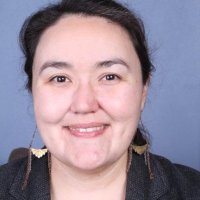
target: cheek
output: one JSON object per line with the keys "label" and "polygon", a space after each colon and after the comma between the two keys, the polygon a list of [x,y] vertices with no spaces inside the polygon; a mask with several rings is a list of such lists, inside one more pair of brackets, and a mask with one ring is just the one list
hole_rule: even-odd
{"label": "cheek", "polygon": [[140,117],[141,109],[141,104],[142,98],[141,91],[140,89],[130,85],[122,85],[119,87],[114,88],[112,87],[111,89],[103,92],[99,91],[99,101],[101,106],[114,120],[119,121],[126,121],[130,119],[137,119]]}
{"label": "cheek", "polygon": [[48,123],[57,123],[63,118],[64,114],[68,111],[70,104],[70,99],[71,99],[69,94],[63,92],[62,95],[58,91],[54,90],[38,88],[33,94],[34,108],[37,121],[38,120],[44,121]]}

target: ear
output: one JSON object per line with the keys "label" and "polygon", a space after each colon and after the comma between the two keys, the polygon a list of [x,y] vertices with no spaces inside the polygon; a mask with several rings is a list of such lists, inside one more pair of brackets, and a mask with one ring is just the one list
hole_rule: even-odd
{"label": "ear", "polygon": [[143,87],[142,96],[141,107],[141,111],[143,111],[145,105],[146,99],[148,93],[149,83],[149,79]]}

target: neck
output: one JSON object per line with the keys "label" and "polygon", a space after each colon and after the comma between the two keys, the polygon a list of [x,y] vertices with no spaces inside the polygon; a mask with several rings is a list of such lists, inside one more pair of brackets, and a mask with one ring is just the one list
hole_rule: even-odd
{"label": "neck", "polygon": [[[119,198],[120,200],[125,198],[126,177],[127,159],[127,152],[117,161],[108,166],[104,167],[91,171],[86,171],[82,170],[72,167],[70,167],[62,163],[52,156],[51,183],[51,191],[52,199],[63,199],[60,197],[69,197],[70,194],[73,198],[70,199],[78,199],[78,195],[83,199],[115,199]],[[93,194],[95,198],[91,198]],[[105,197],[102,196],[105,195]]]}

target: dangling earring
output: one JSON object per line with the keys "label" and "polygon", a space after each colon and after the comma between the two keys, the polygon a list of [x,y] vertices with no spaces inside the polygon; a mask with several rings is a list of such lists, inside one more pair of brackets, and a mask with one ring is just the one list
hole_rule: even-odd
{"label": "dangling earring", "polygon": [[48,150],[48,163],[49,177],[49,181],[51,184],[51,154]]}
{"label": "dangling earring", "polygon": [[132,159],[132,153],[133,151],[138,154],[140,155],[144,154],[147,150],[148,146],[148,144],[147,144],[140,146],[132,144],[131,143],[128,149],[128,158],[127,169],[127,173],[129,170],[131,165]]}
{"label": "dangling earring", "polygon": [[128,154],[127,167],[127,172],[126,170],[127,174],[129,170],[132,162],[132,152],[133,150],[131,144],[128,149]]}
{"label": "dangling earring", "polygon": [[141,155],[145,153],[148,149],[148,144],[143,145],[139,146],[140,145],[131,144],[132,148],[137,154]]}
{"label": "dangling earring", "polygon": [[29,148],[31,152],[35,157],[40,158],[44,156],[48,151],[46,148],[40,149],[38,149],[32,148],[33,140],[34,142],[35,135],[37,131],[37,126],[32,137],[32,139],[30,143]]}
{"label": "dangling earring", "polygon": [[23,191],[26,187],[28,182],[29,175],[31,171],[31,167],[32,159],[31,151],[29,148],[28,155],[27,167],[26,172],[24,178],[24,180],[22,185],[22,189]]}
{"label": "dangling earring", "polygon": [[45,147],[45,149],[37,149],[31,148],[31,152],[35,157],[40,158],[44,156],[48,151]]}
{"label": "dangling earring", "polygon": [[154,177],[153,173],[151,169],[150,155],[149,151],[149,147],[147,147],[147,149],[144,153],[145,164],[147,165],[150,179],[152,180]]}
{"label": "dangling earring", "polygon": [[147,143],[143,145],[138,146],[140,145],[130,144],[128,151],[128,162],[127,173],[129,169],[132,161],[132,151],[133,151],[139,155],[145,154],[144,155],[145,165],[147,165],[150,179],[153,179],[154,177],[151,169],[150,158],[149,150],[149,145]]}
{"label": "dangling earring", "polygon": [[33,134],[29,147],[28,156],[27,168],[26,171],[23,184],[22,185],[22,190],[24,190],[27,185],[29,176],[31,171],[32,161],[32,153],[35,157],[39,158],[43,157],[48,151],[46,148],[42,149],[36,149],[32,148],[32,145],[37,131],[37,127],[36,127]]}

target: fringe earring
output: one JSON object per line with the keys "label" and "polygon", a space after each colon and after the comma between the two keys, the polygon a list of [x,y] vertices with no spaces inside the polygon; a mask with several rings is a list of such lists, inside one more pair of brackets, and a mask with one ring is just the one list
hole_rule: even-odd
{"label": "fringe earring", "polygon": [[150,179],[152,180],[154,177],[153,173],[151,169],[151,165],[150,158],[149,148],[147,146],[147,149],[144,153],[145,164],[147,165]]}
{"label": "fringe earring", "polygon": [[142,145],[142,146],[131,144],[132,148],[137,154],[141,155],[145,153],[146,151],[147,153],[148,148],[148,144]]}
{"label": "fringe earring", "polygon": [[49,177],[49,183],[51,183],[51,163],[52,165],[51,160],[51,154],[48,150],[48,163]]}
{"label": "fringe earring", "polygon": [[42,149],[38,149],[32,148],[32,145],[37,131],[37,127],[36,127],[33,134],[29,147],[28,156],[27,168],[26,171],[23,184],[22,185],[22,190],[24,190],[27,185],[29,176],[31,171],[32,161],[32,153],[35,157],[39,158],[43,157],[48,151],[46,148]]}
{"label": "fringe earring", "polygon": [[140,155],[144,154],[145,165],[147,165],[150,179],[152,180],[154,177],[151,169],[150,156],[149,149],[149,145],[147,144],[139,146],[140,145],[130,144],[128,151],[128,162],[127,173],[129,169],[132,161],[132,151],[133,151],[139,155]]}
{"label": "fringe earring", "polygon": [[40,158],[44,156],[44,154],[45,156],[48,151],[45,147],[45,149],[37,149],[31,148],[31,152],[35,157]]}
{"label": "fringe earring", "polygon": [[40,158],[44,156],[44,154],[45,156],[48,151],[46,148],[40,149],[38,149],[32,148],[33,140],[34,142],[35,135],[37,131],[37,126],[32,137],[31,144],[30,142],[29,148],[31,152],[35,157]]}
{"label": "fringe earring", "polygon": [[28,154],[28,158],[27,167],[24,179],[22,186],[22,190],[24,190],[26,188],[28,181],[29,175],[31,171],[32,156],[31,154],[32,154],[30,149],[29,148]]}
{"label": "fringe earring", "polygon": [[131,144],[128,149],[128,155],[127,168],[127,172],[126,170],[127,174],[129,170],[131,165],[132,159],[132,152],[133,150]]}

